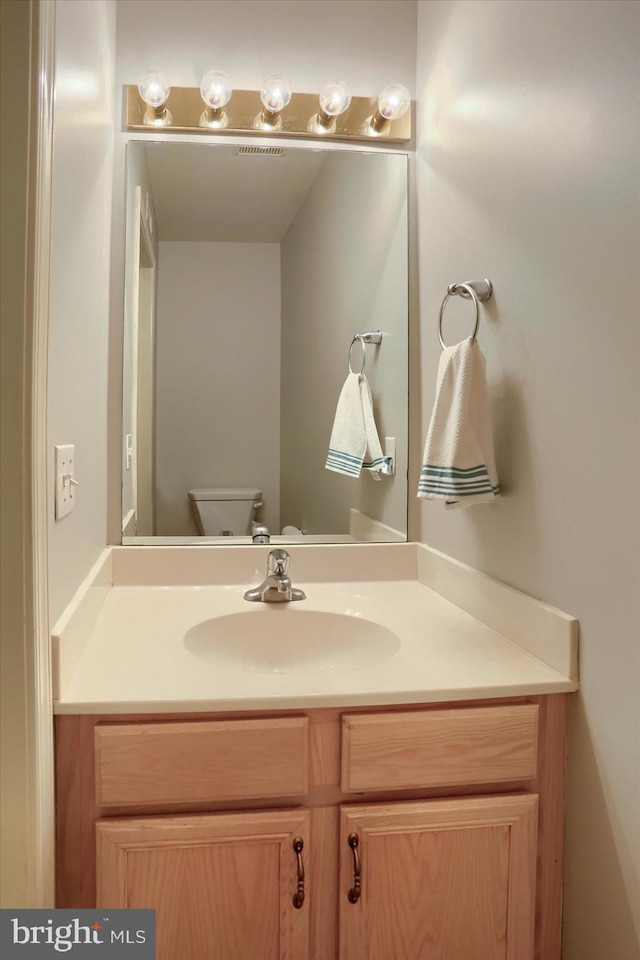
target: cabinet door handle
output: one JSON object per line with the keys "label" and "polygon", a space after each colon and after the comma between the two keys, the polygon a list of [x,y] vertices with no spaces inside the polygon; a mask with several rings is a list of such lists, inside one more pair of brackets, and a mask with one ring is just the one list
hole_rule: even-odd
{"label": "cabinet door handle", "polygon": [[361,894],[361,864],[359,852],[359,838],[357,834],[351,833],[348,838],[348,843],[353,853],[354,865],[354,882],[353,886],[348,892],[348,899],[351,904],[357,904]]}
{"label": "cabinet door handle", "polygon": [[293,849],[297,857],[297,891],[293,897],[293,904],[296,909],[300,909],[303,905],[305,896],[305,877],[304,866],[302,856],[302,851],[304,847],[304,843],[301,837],[295,837],[293,843]]}

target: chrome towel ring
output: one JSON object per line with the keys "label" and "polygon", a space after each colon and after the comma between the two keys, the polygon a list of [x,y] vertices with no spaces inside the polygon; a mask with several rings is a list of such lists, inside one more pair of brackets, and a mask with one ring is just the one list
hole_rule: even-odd
{"label": "chrome towel ring", "polygon": [[[366,362],[366,344],[369,343],[379,345],[382,341],[382,335],[381,331],[374,332],[358,333],[354,335],[349,348],[348,359],[348,365],[349,373],[354,374],[363,375]],[[361,363],[361,368],[358,372],[352,368],[352,354],[353,348],[356,343],[360,344],[362,350]]]}
{"label": "chrome towel ring", "polygon": [[461,296],[466,299],[472,299],[475,307],[475,322],[471,340],[475,340],[479,326],[479,302],[486,302],[492,295],[494,289],[489,279],[450,284],[441,305],[438,320],[438,330],[439,340],[443,350],[447,348],[443,338],[442,327],[445,306],[451,296]]}

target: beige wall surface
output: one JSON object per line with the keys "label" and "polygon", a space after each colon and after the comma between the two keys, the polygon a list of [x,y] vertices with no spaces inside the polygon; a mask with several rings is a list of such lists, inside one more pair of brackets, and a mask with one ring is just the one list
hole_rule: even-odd
{"label": "beige wall surface", "polygon": [[[479,339],[486,357],[492,397],[498,471],[503,494],[499,503],[448,513],[436,502],[412,502],[419,539],[513,586],[568,611],[580,620],[582,690],[573,703],[570,732],[565,909],[564,960],[631,960],[640,956],[639,798],[638,449],[639,220],[638,215],[638,4],[613,0],[510,2],[436,2],[419,3],[418,62],[418,153],[420,353],[413,356],[413,373],[424,370],[412,444],[412,471],[415,485],[432,402],[438,358],[437,313],[448,283],[490,276],[496,295],[483,311]],[[452,343],[468,331],[470,305],[459,303],[458,317],[447,308],[447,336]]]}
{"label": "beige wall surface", "polygon": [[30,606],[30,515],[29,436],[25,421],[28,411],[29,332],[27,317],[27,229],[29,157],[29,112],[35,92],[30,90],[31,5],[21,0],[0,3],[1,121],[6,134],[0,140],[1,207],[0,236],[0,350],[2,426],[0,432],[0,513],[2,526],[0,578],[2,601],[0,608],[0,784],[2,791],[0,806],[1,859],[0,870],[0,905],[6,907],[29,904],[32,885],[30,853],[32,849],[32,817],[26,812],[33,783],[31,779],[28,693],[29,667],[25,649],[25,634],[32,628]]}
{"label": "beige wall surface", "polygon": [[199,487],[254,486],[262,491],[264,505],[258,516],[272,530],[279,530],[280,407],[280,244],[271,243],[161,242],[158,271],[156,452],[157,534],[163,536],[198,535],[187,495],[189,489]]}
{"label": "beige wall surface", "polygon": [[[353,153],[329,154],[282,242],[282,416],[281,505],[282,523],[294,524],[310,534],[349,533],[349,507],[353,507],[401,532],[406,532],[407,363],[408,282],[407,277],[407,162],[404,156],[383,155],[372,158]],[[375,482],[366,470],[359,478],[344,477],[324,468],[339,394],[347,375],[349,346],[354,333],[381,329],[384,342],[367,347],[366,375],[372,391],[376,423],[383,448],[385,435],[397,438],[397,475]],[[356,344],[353,351],[353,369],[360,369],[362,351]],[[339,221],[327,214],[339,210]]]}
{"label": "beige wall surface", "polygon": [[[56,85],[54,125],[51,291],[49,342],[49,488],[50,492],[49,567],[50,616],[52,624],[62,612],[106,543],[106,514],[107,364],[111,203],[114,119],[115,4],[108,0],[56,0]],[[54,446],[58,444],[75,444],[75,475],[79,482],[74,511],[57,523],[54,518]]]}

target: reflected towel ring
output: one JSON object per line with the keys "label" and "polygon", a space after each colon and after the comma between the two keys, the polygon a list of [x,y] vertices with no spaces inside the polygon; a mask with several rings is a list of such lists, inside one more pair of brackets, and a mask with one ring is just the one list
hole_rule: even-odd
{"label": "reflected towel ring", "polygon": [[486,279],[482,281],[472,281],[450,285],[440,307],[438,322],[438,330],[439,340],[443,350],[447,348],[443,338],[442,327],[445,306],[451,296],[458,295],[468,299],[472,299],[475,307],[475,323],[471,338],[472,343],[476,338],[479,326],[479,301],[485,302],[491,297],[493,290],[491,281]]}
{"label": "reflected towel ring", "polygon": [[[379,345],[382,341],[382,334],[380,330],[374,332],[358,333],[354,335],[349,348],[348,359],[348,365],[349,373],[354,374],[363,375],[366,362],[366,344],[369,343]],[[351,361],[353,348],[357,342],[360,343],[362,350],[361,365],[361,369],[358,371],[353,370]]]}
{"label": "reflected towel ring", "polygon": [[[349,373],[353,374],[357,372],[361,376],[364,372],[366,360],[366,344],[359,335],[355,335],[349,347],[348,362]],[[362,351],[361,360],[361,369],[358,371],[353,370],[351,361],[352,359],[352,351],[355,343],[360,343]]]}

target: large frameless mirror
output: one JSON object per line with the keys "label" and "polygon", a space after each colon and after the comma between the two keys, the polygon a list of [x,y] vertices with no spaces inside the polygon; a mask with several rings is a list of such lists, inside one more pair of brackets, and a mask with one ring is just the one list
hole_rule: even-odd
{"label": "large frameless mirror", "polygon": [[[196,542],[228,543],[251,537],[257,527],[267,528],[271,541],[344,542],[407,539],[407,357],[408,351],[407,156],[371,151],[136,141],[127,145],[123,400],[122,526],[124,544]],[[339,474],[325,467],[339,395],[348,372],[349,351],[356,334],[379,331],[381,343],[357,341],[351,351],[351,369],[364,372],[371,390],[375,422],[383,451],[393,455],[389,476],[363,470],[359,477]]]}

